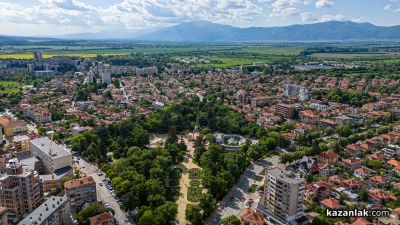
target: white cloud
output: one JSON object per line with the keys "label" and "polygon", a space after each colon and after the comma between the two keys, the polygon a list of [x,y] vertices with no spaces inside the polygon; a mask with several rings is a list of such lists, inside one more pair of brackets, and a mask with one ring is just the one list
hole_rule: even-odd
{"label": "white cloud", "polygon": [[317,8],[328,7],[332,6],[334,3],[333,1],[325,0],[316,0],[315,3],[315,5]]}
{"label": "white cloud", "polygon": [[326,14],[322,16],[319,20],[319,22],[323,22],[336,21],[342,21],[346,20],[346,17],[340,14],[334,15],[333,15]]}
{"label": "white cloud", "polygon": [[384,6],[383,10],[385,11],[389,11],[391,9],[391,5],[389,4],[388,4]]}
{"label": "white cloud", "polygon": [[310,12],[302,12],[300,15],[303,22],[314,22],[316,20]]}

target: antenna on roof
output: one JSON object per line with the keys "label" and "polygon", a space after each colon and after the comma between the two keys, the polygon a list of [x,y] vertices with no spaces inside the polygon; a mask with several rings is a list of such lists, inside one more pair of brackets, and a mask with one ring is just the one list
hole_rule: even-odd
{"label": "antenna on roof", "polygon": [[52,155],[52,141],[50,141],[49,154],[51,157]]}

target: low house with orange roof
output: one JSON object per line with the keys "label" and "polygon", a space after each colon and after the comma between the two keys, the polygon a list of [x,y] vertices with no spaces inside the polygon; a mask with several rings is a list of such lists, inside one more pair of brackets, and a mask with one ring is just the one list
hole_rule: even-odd
{"label": "low house with orange roof", "polygon": [[325,208],[334,209],[338,209],[342,207],[339,203],[339,201],[337,199],[330,197],[327,198],[321,201],[321,207]]}
{"label": "low house with orange roof", "polygon": [[333,128],[337,127],[338,124],[333,120],[329,119],[320,119],[318,123],[320,126],[325,127],[329,127]]}
{"label": "low house with orange roof", "polygon": [[335,175],[331,176],[328,178],[329,182],[337,185],[342,185],[345,180],[345,179],[341,177],[338,175]]}
{"label": "low house with orange roof", "polygon": [[393,184],[393,187],[398,190],[400,191],[400,182]]}
{"label": "low house with orange roof", "polygon": [[264,225],[264,219],[261,215],[256,212],[255,212],[251,209],[247,208],[246,207],[240,217],[242,222],[246,225]]}
{"label": "low house with orange roof", "polygon": [[367,220],[363,218],[358,218],[358,219],[354,221],[351,225],[373,225],[373,223],[372,223]]}
{"label": "low house with orange roof", "polygon": [[397,198],[393,195],[381,189],[375,189],[371,191],[370,191],[369,195],[368,193],[369,199],[373,204],[377,206],[381,206],[385,204],[387,202],[395,201]]}
{"label": "low house with orange roof", "polygon": [[356,169],[360,167],[361,167],[363,160],[362,160],[358,158],[347,158],[349,159],[345,159],[342,161],[344,165],[348,167],[352,172]]}
{"label": "low house with orange roof", "polygon": [[337,162],[339,158],[339,155],[333,151],[331,150],[327,150],[329,151],[326,151],[317,156],[317,160],[320,162],[332,164]]}
{"label": "low house with orange roof", "polygon": [[304,110],[299,112],[300,120],[304,123],[308,124],[312,124],[316,125],[317,124],[319,120],[319,116],[312,111],[310,110]]}
{"label": "low house with orange roof", "polygon": [[366,158],[371,160],[375,160],[379,159],[380,160],[384,159],[384,155],[379,153],[372,153],[374,154],[367,155]]}
{"label": "low house with orange roof", "polygon": [[305,190],[304,196],[306,201],[319,201],[320,199],[328,197],[330,194],[330,193],[335,186],[334,184],[319,180],[321,181],[315,181],[306,185]]}
{"label": "low house with orange roof", "polygon": [[392,160],[388,160],[387,163],[388,164],[394,167],[394,169],[399,175],[400,173],[400,162],[394,159],[390,159]]}
{"label": "low house with orange roof", "polygon": [[378,187],[380,188],[387,187],[391,184],[389,184],[389,179],[378,175],[374,176],[373,176],[369,178],[369,184],[372,186]]}
{"label": "low house with orange roof", "polygon": [[367,178],[370,174],[371,172],[367,169],[363,167],[359,168],[358,168],[354,170],[354,175],[358,178],[363,178],[361,179]]}
{"label": "low house with orange roof", "polygon": [[358,145],[354,144],[350,144],[346,146],[345,150],[349,153],[354,157],[362,157],[364,156],[364,152]]}
{"label": "low house with orange roof", "polygon": [[111,213],[106,212],[101,214],[100,214],[89,218],[90,224],[91,225],[114,225],[115,223],[115,219]]}
{"label": "low house with orange roof", "polygon": [[383,134],[381,135],[380,136],[380,137],[382,140],[383,141],[386,143],[391,144],[396,143],[394,142],[398,139],[388,134]]}
{"label": "low house with orange roof", "polygon": [[354,178],[349,178],[351,179],[344,180],[343,183],[344,185],[354,191],[358,192],[362,186],[366,184],[366,182],[360,179]]}
{"label": "low house with orange roof", "polygon": [[337,222],[333,225],[349,225],[351,224],[347,223],[339,221],[340,222]]}

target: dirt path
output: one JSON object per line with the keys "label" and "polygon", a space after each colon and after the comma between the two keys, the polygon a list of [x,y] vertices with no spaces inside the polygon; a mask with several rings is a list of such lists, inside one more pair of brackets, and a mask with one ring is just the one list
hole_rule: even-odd
{"label": "dirt path", "polygon": [[187,196],[190,179],[189,181],[189,169],[196,168],[200,168],[197,164],[193,163],[194,148],[194,144],[193,141],[190,141],[187,136],[184,136],[183,139],[187,147],[187,151],[185,159],[178,167],[182,169],[182,177],[180,181],[180,191],[179,198],[177,202],[178,206],[177,220],[177,224],[182,225],[186,225],[187,223],[185,216],[185,212],[187,204],[191,204],[192,203],[187,200]]}

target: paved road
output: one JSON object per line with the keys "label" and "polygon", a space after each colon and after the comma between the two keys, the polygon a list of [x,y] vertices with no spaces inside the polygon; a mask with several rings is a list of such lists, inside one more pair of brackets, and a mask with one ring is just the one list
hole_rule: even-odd
{"label": "paved road", "polygon": [[135,224],[132,219],[129,219],[127,215],[124,211],[121,210],[119,205],[106,187],[105,185],[101,186],[98,184],[103,180],[105,175],[99,176],[98,173],[98,167],[80,158],[79,163],[80,170],[88,176],[92,176],[96,182],[97,187],[97,195],[98,201],[101,201],[110,205],[108,206],[113,209],[115,212],[114,218],[118,221],[120,225],[131,225]]}
{"label": "paved road", "polygon": [[256,182],[256,176],[267,166],[277,166],[279,162],[279,156],[275,156],[273,157],[267,158],[253,163],[246,169],[240,178],[238,182],[224,198],[221,202],[218,208],[210,217],[207,223],[209,225],[217,225],[221,224],[221,220],[226,217],[232,215],[240,216],[241,210],[245,207],[244,202],[245,204],[246,199],[250,198],[254,199],[254,203],[251,208],[255,208],[257,203],[261,196],[259,196],[257,192],[255,193],[249,193],[248,190],[251,185]]}

